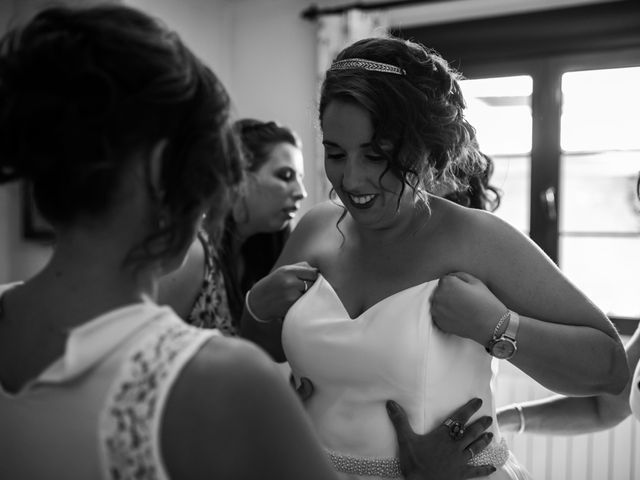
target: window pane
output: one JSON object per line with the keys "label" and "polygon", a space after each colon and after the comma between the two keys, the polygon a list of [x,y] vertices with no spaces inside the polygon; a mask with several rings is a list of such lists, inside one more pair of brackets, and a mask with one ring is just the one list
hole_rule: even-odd
{"label": "window pane", "polygon": [[493,159],[495,167],[491,184],[502,191],[502,203],[495,213],[517,228],[528,234],[529,223],[530,157],[532,133],[531,103],[532,79],[528,76],[512,76],[461,81],[461,86],[468,105],[466,115],[469,121],[476,129],[479,143],[482,151]]}
{"label": "window pane", "polygon": [[528,76],[516,76],[469,80],[465,80],[460,83],[467,103],[466,117],[476,129],[479,142],[483,152],[492,156],[500,154],[519,154],[530,153],[531,149],[532,130],[531,107],[532,78]]}
{"label": "window pane", "polygon": [[640,246],[638,237],[608,237],[600,238],[560,236],[559,254],[562,261],[561,267],[564,273],[597,305],[608,315],[640,318],[640,302],[638,276],[640,269]]}
{"label": "window pane", "polygon": [[500,205],[494,213],[527,235],[529,235],[530,199],[530,156],[493,156],[494,166],[494,173],[491,180],[491,184],[499,189],[502,195]]}
{"label": "window pane", "polygon": [[561,144],[564,151],[579,152],[640,149],[640,126],[638,116],[640,109],[640,67],[595,70],[565,73],[562,79],[563,111],[561,120],[562,136]]}
{"label": "window pane", "polygon": [[[638,115],[640,111],[640,67],[565,73],[562,79],[563,105],[561,139],[563,151],[560,168],[560,268],[608,315],[640,317],[640,298],[637,294],[638,285],[637,278],[640,268],[640,205],[636,195],[636,182],[640,166],[640,142]],[[603,85],[607,85],[616,96],[601,94]]]}
{"label": "window pane", "polygon": [[640,165],[640,152],[604,152],[591,154],[563,155],[561,160],[562,170],[561,178],[560,231],[564,233],[606,232],[615,233],[640,233],[639,202],[636,195],[636,183]]}

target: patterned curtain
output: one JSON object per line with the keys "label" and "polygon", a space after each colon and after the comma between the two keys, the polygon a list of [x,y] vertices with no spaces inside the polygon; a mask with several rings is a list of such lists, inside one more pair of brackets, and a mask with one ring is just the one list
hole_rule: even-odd
{"label": "patterned curtain", "polygon": [[[388,29],[386,11],[362,11],[355,9],[342,14],[320,16],[317,21],[317,91],[319,96],[320,88],[326,72],[334,58],[344,47],[360,39],[378,36],[386,36]],[[327,198],[330,187],[325,175],[323,162],[324,154],[319,135],[315,148],[317,192],[321,193],[320,201]]]}

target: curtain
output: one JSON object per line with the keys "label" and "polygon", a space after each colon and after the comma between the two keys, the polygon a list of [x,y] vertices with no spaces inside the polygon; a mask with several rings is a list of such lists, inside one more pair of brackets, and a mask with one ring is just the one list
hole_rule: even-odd
{"label": "curtain", "polygon": [[[330,66],[335,56],[345,47],[360,39],[387,35],[388,29],[386,11],[362,11],[355,9],[341,14],[319,16],[317,20],[317,62],[316,91],[319,98],[320,88],[324,79],[326,71]],[[320,200],[327,199],[330,188],[324,172],[324,152],[319,135],[315,150],[317,192],[320,192]]]}

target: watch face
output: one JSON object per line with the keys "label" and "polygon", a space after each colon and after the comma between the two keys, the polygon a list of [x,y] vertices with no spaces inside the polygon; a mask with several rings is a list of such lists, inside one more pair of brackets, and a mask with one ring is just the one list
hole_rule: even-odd
{"label": "watch face", "polygon": [[501,338],[494,342],[491,347],[491,354],[495,357],[499,359],[506,359],[511,358],[514,354],[516,350],[516,345],[512,341],[507,339]]}

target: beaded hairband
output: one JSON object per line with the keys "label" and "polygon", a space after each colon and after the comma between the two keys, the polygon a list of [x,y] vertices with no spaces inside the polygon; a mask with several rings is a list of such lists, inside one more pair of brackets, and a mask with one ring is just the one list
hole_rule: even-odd
{"label": "beaded hairband", "polygon": [[358,58],[351,58],[333,62],[329,70],[330,71],[356,69],[364,69],[370,71],[375,71],[385,73],[389,73],[404,76],[406,75],[406,71],[399,67],[384,63]]}

